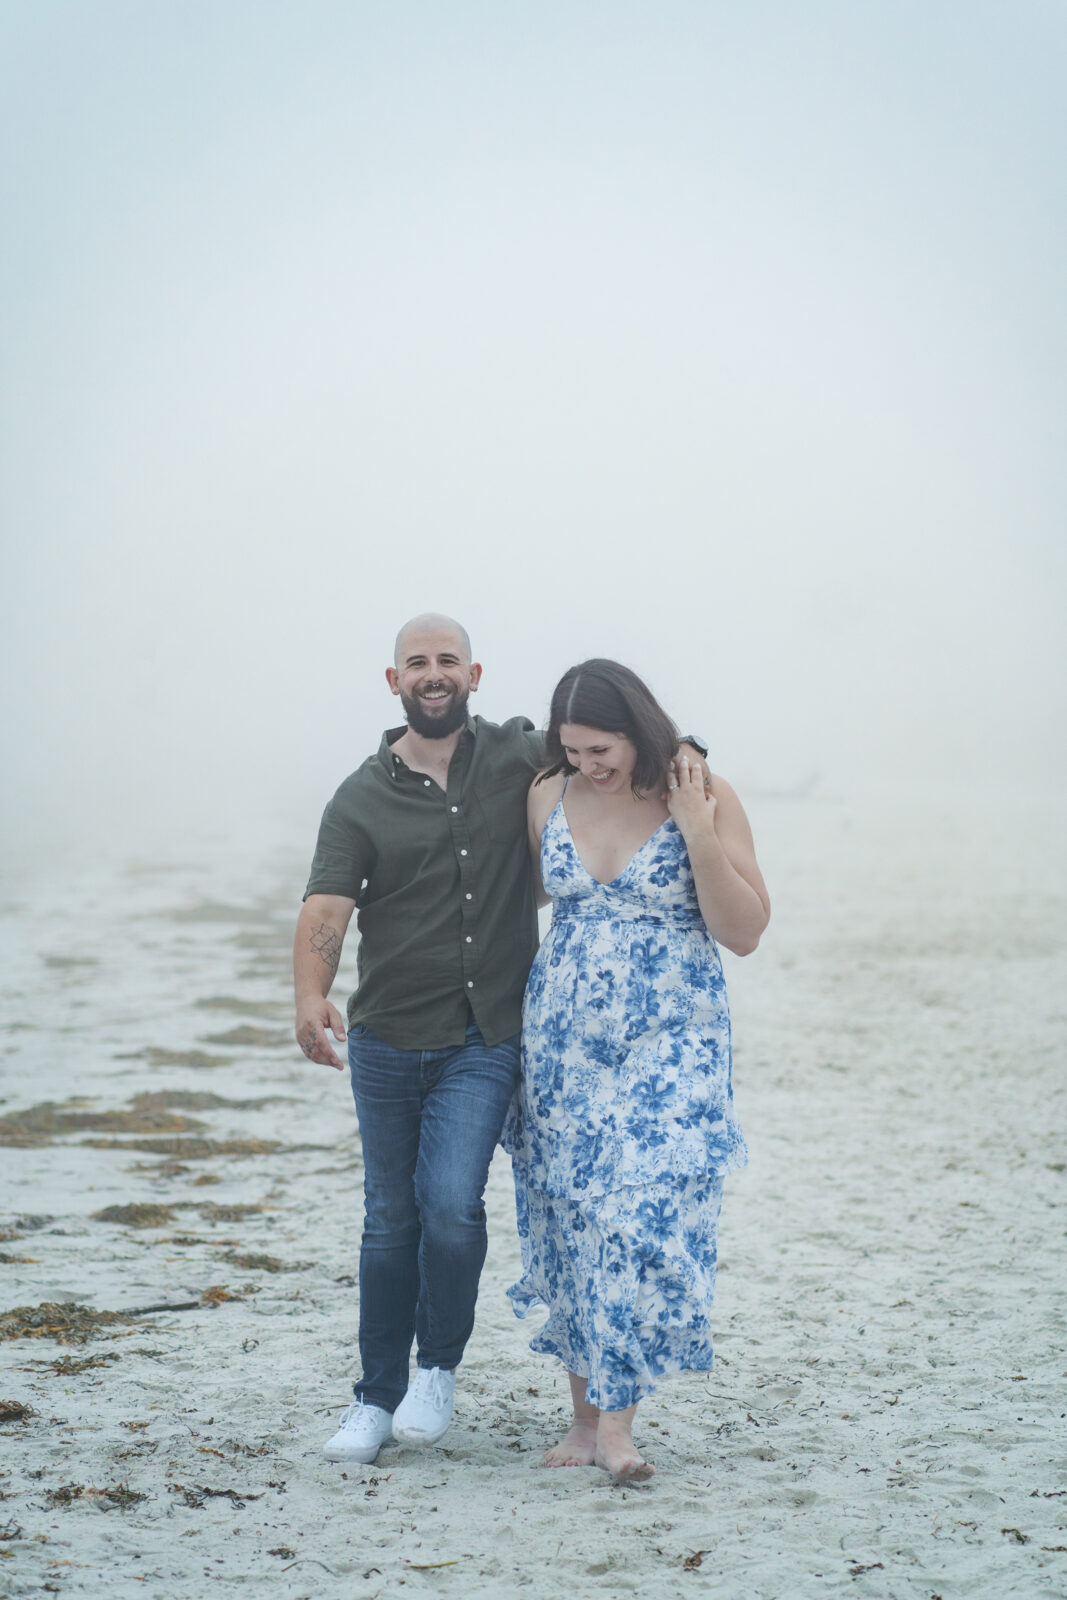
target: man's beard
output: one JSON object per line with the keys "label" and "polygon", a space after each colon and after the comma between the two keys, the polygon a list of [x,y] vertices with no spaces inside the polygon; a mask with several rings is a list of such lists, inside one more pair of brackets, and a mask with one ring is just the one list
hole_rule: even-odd
{"label": "man's beard", "polygon": [[441,739],[449,736],[465,726],[467,721],[469,689],[460,694],[454,691],[454,697],[450,703],[442,703],[443,708],[435,714],[427,711],[420,700],[401,693],[401,701],[411,730],[420,736],[431,739]]}

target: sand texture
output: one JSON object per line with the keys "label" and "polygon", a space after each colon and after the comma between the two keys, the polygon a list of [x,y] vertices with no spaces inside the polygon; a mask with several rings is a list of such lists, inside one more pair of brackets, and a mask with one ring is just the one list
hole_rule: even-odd
{"label": "sand texture", "polygon": [[0,1594],[172,1599],[238,1593],[283,1597],[567,1595],[708,1595],[720,1600],[884,1599],[1067,1596],[1063,1282],[1065,898],[1059,830],[1052,803],[939,795],[892,808],[852,800],[766,800],[751,807],[776,916],[757,956],[727,965],[735,1018],[737,1100],[753,1162],[726,1186],[714,1373],[674,1379],[640,1410],[636,1437],[658,1469],[651,1485],[616,1488],[596,1469],[545,1470],[541,1451],[566,1422],[560,1369],[532,1353],[503,1293],[518,1271],[508,1167],[501,1155],[489,1183],[490,1253],[451,1432],[427,1452],[389,1446],[371,1468],[330,1466],[320,1453],[353,1379],[361,1154],[346,1078],[304,1062],[291,1039],[287,956],[309,840],[220,868],[205,851],[172,862],[83,867],[60,887],[11,880],[5,885],[0,1170]]}

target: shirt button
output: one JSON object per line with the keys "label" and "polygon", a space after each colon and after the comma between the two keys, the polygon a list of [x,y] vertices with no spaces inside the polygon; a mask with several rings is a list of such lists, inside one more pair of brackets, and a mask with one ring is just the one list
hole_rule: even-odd
{"label": "shirt button", "polygon": [[469,891],[465,896],[466,900],[470,901],[472,899],[472,895]]}
{"label": "shirt button", "polygon": [[461,856],[466,857],[468,853],[467,849],[461,848],[460,852],[459,852]]}
{"label": "shirt button", "polygon": [[474,980],[468,980],[467,985],[468,989],[474,986],[473,981]]}
{"label": "shirt button", "polygon": [[459,809],[457,805],[451,805],[451,813],[457,813]]}
{"label": "shirt button", "polygon": [[428,779],[424,779],[424,786],[430,787],[432,781]]}
{"label": "shirt button", "polygon": [[469,936],[466,936],[466,942],[468,943],[472,942],[472,936],[467,935]]}

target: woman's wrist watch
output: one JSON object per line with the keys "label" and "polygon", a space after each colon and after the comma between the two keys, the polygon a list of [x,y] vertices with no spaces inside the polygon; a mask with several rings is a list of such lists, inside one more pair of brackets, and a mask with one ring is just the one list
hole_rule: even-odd
{"label": "woman's wrist watch", "polygon": [[688,733],[679,736],[679,744],[688,744],[697,750],[705,761],[708,754],[708,745],[703,739],[696,735]]}

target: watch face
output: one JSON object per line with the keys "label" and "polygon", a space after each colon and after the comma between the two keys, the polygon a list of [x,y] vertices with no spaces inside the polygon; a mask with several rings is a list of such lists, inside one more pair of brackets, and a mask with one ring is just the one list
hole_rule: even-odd
{"label": "watch face", "polygon": [[708,746],[703,739],[691,733],[687,733],[680,737],[680,743],[687,743],[699,751],[702,757],[706,760],[708,752]]}

